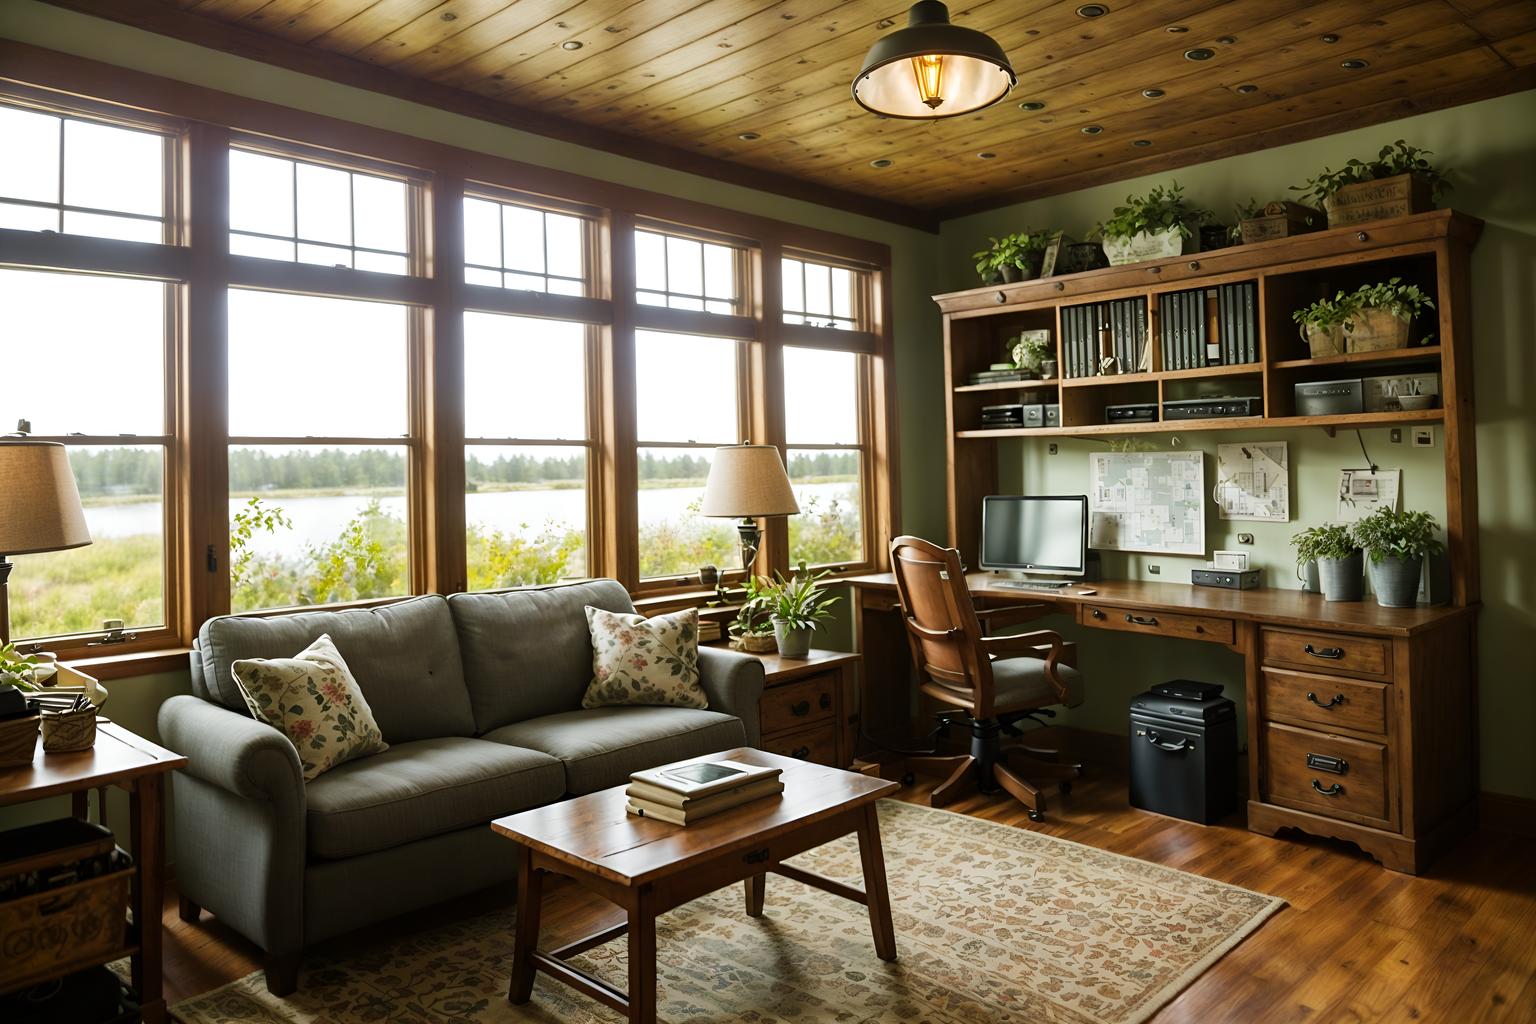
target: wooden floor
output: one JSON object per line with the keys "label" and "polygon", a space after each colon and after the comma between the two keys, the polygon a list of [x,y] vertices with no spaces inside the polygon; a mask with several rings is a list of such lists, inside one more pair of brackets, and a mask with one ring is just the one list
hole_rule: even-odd
{"label": "wooden floor", "polygon": [[[1045,823],[1031,824],[1017,803],[1000,796],[970,798],[949,809],[1051,834],[1282,897],[1290,904],[1212,968],[1154,1018],[1154,1022],[1441,1021],[1462,1024],[1478,1021],[1536,1022],[1536,841],[1489,834],[1473,835],[1422,878],[1388,872],[1346,843],[1300,837],[1274,840],[1247,832],[1238,816],[1218,826],[1203,827],[1127,808],[1124,772],[1090,762],[1090,775],[1051,808]],[[196,927],[178,920],[173,885],[165,909],[167,997],[172,1004],[245,975],[259,967],[256,949],[206,914]],[[619,915],[575,889],[564,885],[547,893],[544,920],[546,948],[614,922]],[[513,902],[509,887],[415,914],[367,932],[368,944]],[[919,782],[903,791],[901,798],[925,804],[931,783]],[[326,949],[344,949],[363,940],[341,940]]]}

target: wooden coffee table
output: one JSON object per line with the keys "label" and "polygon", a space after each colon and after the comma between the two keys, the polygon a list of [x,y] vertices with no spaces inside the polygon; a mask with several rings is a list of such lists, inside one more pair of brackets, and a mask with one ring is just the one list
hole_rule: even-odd
{"label": "wooden coffee table", "polygon": [[[517,843],[519,860],[516,931],[509,999],[514,1005],[529,1002],[536,971],[542,971],[639,1022],[656,1021],[656,917],[724,886],[744,881],[747,914],[756,917],[763,912],[766,873],[773,872],[867,906],[877,955],[888,962],[897,956],[875,802],[899,788],[896,783],[747,748],[737,748],[691,760],[735,760],[783,768],[784,794],[737,807],[686,827],[628,815],[623,786],[497,819],[491,828]],[[627,921],[544,953],[537,948],[544,876],[550,872],[567,876],[627,911]],[[855,831],[859,836],[865,891],[782,864],[783,860]],[[628,993],[570,965],[568,959],[627,933],[629,945]]]}

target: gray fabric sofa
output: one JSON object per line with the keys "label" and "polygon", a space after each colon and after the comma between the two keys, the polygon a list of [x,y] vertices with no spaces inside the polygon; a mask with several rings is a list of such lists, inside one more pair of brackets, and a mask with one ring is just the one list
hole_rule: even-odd
{"label": "gray fabric sofa", "polygon": [[[203,907],[266,951],[267,987],[280,996],[296,988],[301,953],[308,945],[401,913],[514,878],[511,846],[487,827],[492,818],[623,783],[634,770],[758,741],[758,700],[763,688],[762,663],[744,654],[701,648],[700,668],[709,710],[662,707],[580,708],[592,668],[585,605],[632,613],[630,597],[618,582],[601,580],[547,589],[421,597],[379,607],[270,616],[224,616],[205,622],[191,657],[193,694],[170,698],[158,714],[162,743],[189,758],[188,768],[175,774],[172,846],[183,919],[195,920]],[[305,785],[296,751],[283,733],[251,718],[230,671],[233,662],[247,657],[292,657],[322,633],[329,633],[370,703],[389,750],[347,762]]]}

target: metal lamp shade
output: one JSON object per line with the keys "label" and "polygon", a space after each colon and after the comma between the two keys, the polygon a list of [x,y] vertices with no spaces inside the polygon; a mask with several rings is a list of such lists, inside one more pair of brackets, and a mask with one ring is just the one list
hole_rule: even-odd
{"label": "metal lamp shade", "polygon": [[[979,110],[1003,99],[1018,81],[1001,46],[985,33],[949,23],[948,8],[937,0],[920,0],[909,9],[909,25],[878,40],[870,50],[852,88],[853,97],[862,107],[882,116],[901,119],[930,120],[958,116]],[[925,97],[914,62],[921,58],[938,58],[937,82],[927,82],[930,95]]]}
{"label": "metal lamp shade", "polygon": [[778,449],[770,445],[739,445],[716,448],[708,476],[702,502],[702,514],[710,517],[739,518],[798,514],[799,510]]}
{"label": "metal lamp shade", "polygon": [[91,541],[66,449],[60,443],[35,441],[0,441],[0,555],[16,555],[60,550],[88,545]]}

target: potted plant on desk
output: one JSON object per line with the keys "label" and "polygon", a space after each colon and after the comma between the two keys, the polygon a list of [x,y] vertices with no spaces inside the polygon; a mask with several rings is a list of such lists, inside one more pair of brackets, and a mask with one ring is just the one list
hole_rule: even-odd
{"label": "potted plant on desk", "polygon": [[1360,601],[1363,596],[1363,561],[1362,552],[1348,526],[1335,524],[1326,524],[1306,529],[1291,539],[1296,551],[1298,567],[1312,561],[1317,563],[1321,589],[1326,601]]}
{"label": "potted plant on desk", "polygon": [[1445,546],[1434,536],[1439,524],[1430,513],[1422,511],[1399,512],[1389,507],[1382,507],[1355,525],[1355,536],[1369,557],[1371,582],[1379,604],[1385,607],[1410,608],[1416,605],[1424,556],[1441,554]]}
{"label": "potted plant on desk", "polygon": [[801,561],[796,572],[788,579],[777,573],[773,581],[765,581],[761,590],[772,624],[779,653],[785,657],[798,658],[806,657],[809,653],[811,636],[818,623],[830,617],[830,608],[839,598],[830,595],[817,584],[831,574],[826,570],[813,574],[807,570],[805,563]]}

